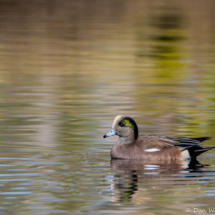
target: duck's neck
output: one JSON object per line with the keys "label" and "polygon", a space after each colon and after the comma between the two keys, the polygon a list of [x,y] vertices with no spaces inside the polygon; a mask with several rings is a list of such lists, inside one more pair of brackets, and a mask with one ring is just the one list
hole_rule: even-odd
{"label": "duck's neck", "polygon": [[130,135],[126,137],[119,137],[118,142],[118,144],[122,145],[123,144],[129,144],[135,141],[136,139],[135,140],[135,135],[133,134],[134,135]]}

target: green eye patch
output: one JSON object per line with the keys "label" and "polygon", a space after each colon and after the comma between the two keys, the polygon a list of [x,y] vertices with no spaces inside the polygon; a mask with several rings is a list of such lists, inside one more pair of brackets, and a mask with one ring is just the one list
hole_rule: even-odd
{"label": "green eye patch", "polygon": [[135,124],[129,119],[126,118],[122,120],[121,123],[124,127],[129,127],[133,129],[134,131],[135,127]]}

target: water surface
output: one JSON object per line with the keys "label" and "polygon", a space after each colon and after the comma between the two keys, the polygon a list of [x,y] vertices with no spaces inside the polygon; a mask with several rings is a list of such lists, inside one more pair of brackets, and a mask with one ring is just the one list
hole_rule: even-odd
{"label": "water surface", "polygon": [[208,211],[214,207],[215,185],[215,151],[212,150],[200,156],[197,164],[193,165],[188,162],[154,163],[122,160],[110,161],[110,150],[117,137],[103,139],[102,136],[110,130],[114,117],[119,114],[132,116],[139,126],[140,133],[195,137],[206,136],[214,137],[203,145],[213,146],[215,142],[215,110],[214,27],[214,2],[197,0],[195,4],[191,1],[139,1],[119,0],[87,1],[83,0],[71,1],[1,1],[0,14],[0,82],[1,91],[0,106],[0,213],[5,214],[148,214],[188,214],[196,209]]}

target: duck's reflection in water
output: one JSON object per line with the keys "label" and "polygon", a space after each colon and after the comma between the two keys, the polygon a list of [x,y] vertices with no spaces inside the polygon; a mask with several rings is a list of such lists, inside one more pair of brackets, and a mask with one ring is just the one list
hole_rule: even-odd
{"label": "duck's reflection in water", "polygon": [[[148,161],[139,160],[111,159],[111,165],[113,172],[112,188],[113,196],[113,201],[122,202],[127,202],[131,200],[140,189],[144,192],[147,188],[155,186],[164,187],[168,185],[175,184],[181,184],[186,183],[186,179],[189,175],[190,172],[194,173],[199,172],[200,168],[206,166],[201,164],[196,160],[190,160],[182,161],[178,160],[174,161],[165,161],[157,163]],[[198,173],[196,177],[201,177]],[[195,177],[193,174],[189,177]]]}

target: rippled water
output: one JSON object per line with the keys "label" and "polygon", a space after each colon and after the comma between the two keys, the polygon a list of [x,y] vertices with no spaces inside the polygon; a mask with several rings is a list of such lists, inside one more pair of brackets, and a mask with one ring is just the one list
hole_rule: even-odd
{"label": "rippled water", "polygon": [[103,139],[102,136],[110,130],[114,117],[119,114],[131,115],[139,125],[140,133],[195,137],[206,136],[214,137],[203,144],[210,146],[215,145],[215,110],[214,25],[214,1],[170,1],[95,0],[91,1],[78,0],[72,1],[30,1],[1,0],[0,15],[0,130],[0,213],[5,214],[138,214],[169,214],[210,213],[214,206],[215,186],[215,149],[200,155],[197,165],[188,162],[155,163],[121,160],[110,161],[110,150],[117,137]]}

